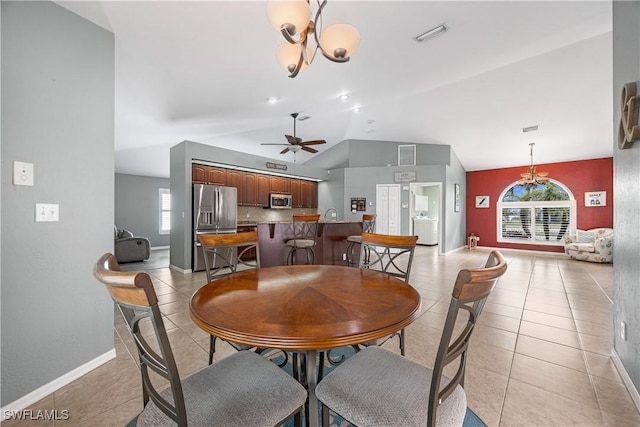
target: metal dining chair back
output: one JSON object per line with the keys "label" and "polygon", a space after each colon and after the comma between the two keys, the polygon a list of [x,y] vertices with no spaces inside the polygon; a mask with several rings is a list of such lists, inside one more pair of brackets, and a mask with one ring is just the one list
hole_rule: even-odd
{"label": "metal dining chair back", "polygon": [[306,258],[307,264],[314,264],[315,258],[314,248],[316,247],[320,214],[294,214],[292,218],[292,231],[293,237],[285,243],[290,248],[287,257],[287,264],[292,265],[296,263],[296,256],[298,251],[304,251]]}
{"label": "metal dining chair back", "polygon": [[[240,268],[260,268],[260,259],[258,235],[256,231],[249,232],[220,234],[203,234],[198,236],[199,241],[203,252],[206,272],[207,276],[207,281],[210,282],[216,278],[226,274],[235,273]],[[251,252],[255,252],[255,258],[251,260],[248,256]]]}
{"label": "metal dining chair back", "polygon": [[[410,275],[414,252],[417,242],[417,236],[405,235],[390,235],[370,233],[363,233],[361,237],[360,268],[379,270],[393,276],[403,280],[408,284]],[[405,356],[405,330],[403,327],[399,332],[388,337],[377,341],[369,341],[361,344],[362,346],[381,345],[398,335],[401,355]]]}
{"label": "metal dining chair back", "polygon": [[363,233],[361,237],[361,249],[359,267],[378,270],[402,279],[408,283],[415,249],[418,237],[410,235],[392,235],[369,233]]}
{"label": "metal dining chair back", "polygon": [[[500,277],[507,271],[507,263],[499,251],[491,251],[484,268],[460,270],[455,283],[444,328],[442,334],[433,370],[381,347],[373,346],[361,350],[327,375],[317,386],[316,395],[323,405],[323,426],[328,426],[330,409],[351,423],[360,426],[403,426],[426,425],[430,427],[439,426],[462,426],[467,408],[467,401],[463,386],[469,341],[487,299]],[[452,377],[445,376],[444,371],[450,364],[454,368],[457,362],[457,369]]]}
{"label": "metal dining chair back", "polygon": [[[108,252],[100,258],[93,269],[94,277],[105,285],[122,316],[137,348],[141,373],[144,410],[137,416],[137,426],[177,425],[186,427],[190,419],[193,425],[279,425],[292,415],[300,413],[307,396],[306,390],[276,365],[255,353],[244,351],[236,353],[181,380],[177,368],[174,356],[166,331],[151,278],[145,272],[121,272],[116,258]],[[169,382],[169,386],[161,391],[150,370]],[[271,400],[268,396],[278,396]]]}

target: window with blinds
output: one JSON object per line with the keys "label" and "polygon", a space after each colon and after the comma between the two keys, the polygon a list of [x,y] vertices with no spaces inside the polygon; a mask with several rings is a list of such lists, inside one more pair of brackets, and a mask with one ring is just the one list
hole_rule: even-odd
{"label": "window with blinds", "polygon": [[171,214],[171,209],[170,194],[169,189],[159,188],[159,234],[170,234]]}
{"label": "window with blinds", "polygon": [[576,205],[575,200],[567,188],[556,182],[534,186],[523,186],[516,184],[506,189],[501,196],[497,205],[498,241],[542,245],[553,245],[562,246],[564,236],[571,233],[575,230],[575,219]]}

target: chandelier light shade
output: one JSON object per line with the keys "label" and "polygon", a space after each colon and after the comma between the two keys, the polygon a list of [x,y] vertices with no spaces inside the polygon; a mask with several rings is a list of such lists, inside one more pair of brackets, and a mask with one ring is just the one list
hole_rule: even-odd
{"label": "chandelier light shade", "polygon": [[[312,15],[310,0],[269,0],[267,7],[268,17],[273,27],[280,32],[288,43],[279,47],[277,53],[278,62],[290,73],[289,77],[294,78],[301,71],[311,64],[318,50],[329,60],[340,63],[347,62],[358,47],[360,40],[360,33],[354,26],[344,23],[329,25],[326,29],[322,30],[322,12],[328,0],[316,0],[317,8],[314,20],[310,19]],[[311,38],[316,47],[312,50],[308,43]]]}
{"label": "chandelier light shade", "polygon": [[272,26],[278,31],[286,30],[289,36],[300,36],[306,30],[309,25],[311,17],[311,12],[307,0],[273,0],[268,2],[267,9],[267,14]]}
{"label": "chandelier light shade", "polygon": [[358,47],[360,39],[359,31],[353,26],[348,24],[334,24],[327,27],[322,33],[319,40],[321,51],[325,57],[333,61],[340,62],[348,61],[350,56]]}
{"label": "chandelier light shade", "polygon": [[[279,63],[292,74],[298,67],[298,72],[303,70],[309,65],[303,60],[301,61],[302,46],[294,44],[284,43],[278,47],[276,55]],[[306,49],[307,58],[311,58],[311,52],[309,48]]]}
{"label": "chandelier light shade", "polygon": [[520,173],[521,177],[517,183],[517,184],[522,185],[531,185],[546,184],[551,180],[547,177],[549,172],[538,172],[533,160],[533,150],[535,143],[530,143],[530,156],[531,162],[526,173]]}

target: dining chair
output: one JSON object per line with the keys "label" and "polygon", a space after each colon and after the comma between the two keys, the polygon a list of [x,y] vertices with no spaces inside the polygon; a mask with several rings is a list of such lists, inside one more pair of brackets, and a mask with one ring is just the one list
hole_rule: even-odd
{"label": "dining chair", "polygon": [[[352,266],[356,265],[354,253],[356,246],[361,244],[361,234],[356,235],[351,235],[347,237],[348,247],[347,245],[346,253],[347,265]],[[362,220],[363,230],[364,233],[374,233],[375,229],[376,214],[363,214]]]}
{"label": "dining chair", "polygon": [[[369,233],[363,233],[361,236],[361,244],[359,268],[378,270],[403,280],[408,284],[412,265],[414,252],[417,242],[418,236],[406,235],[392,235]],[[399,344],[401,355],[405,356],[405,330],[401,329],[398,333],[377,341],[373,341],[362,343],[361,346],[381,345],[396,336],[399,336]]]}
{"label": "dining chair", "polygon": [[296,264],[297,257],[296,256],[298,251],[304,251],[306,258],[307,264],[314,264],[315,260],[314,248],[316,247],[320,214],[294,214],[292,218],[292,227],[293,237],[285,242],[289,249],[286,264],[291,265]]}
{"label": "dining chair", "polygon": [[[226,274],[235,273],[239,267],[254,268],[259,268],[260,264],[258,232],[254,231],[249,232],[216,234],[200,234],[198,238],[204,256],[205,268],[207,276],[207,281],[210,282],[216,278]],[[247,255],[255,251],[255,259],[250,259]]]}
{"label": "dining chair", "polygon": [[[463,387],[469,341],[487,298],[498,280],[507,271],[507,265],[502,255],[497,251],[491,251],[484,268],[459,270],[455,283],[433,370],[381,347],[368,347],[357,353],[327,375],[316,387],[316,395],[322,403],[322,414],[323,426],[329,426],[329,409],[356,426],[462,426],[467,408],[466,394]],[[451,379],[442,373],[451,362],[453,368],[458,367]],[[456,321],[463,323],[456,328]]]}
{"label": "dining chair", "polygon": [[[260,268],[259,236],[255,230],[250,232],[219,234],[203,234],[198,236],[199,241],[203,252],[208,283],[224,275],[237,272],[239,267],[245,269]],[[266,349],[259,349],[243,344],[227,341],[226,342],[238,351],[254,349],[258,354],[263,353]],[[213,363],[214,354],[216,350],[216,345],[217,337],[210,334],[209,359],[209,365]],[[247,259],[246,254],[255,251],[255,259]],[[285,365],[286,363],[286,352],[285,354]]]}
{"label": "dining chair", "polygon": [[[108,252],[100,258],[92,270],[95,278],[104,284],[122,315],[137,348],[142,379],[142,389],[144,409],[137,417],[137,426],[159,426],[172,425],[185,426],[189,423],[193,426],[232,425],[279,425],[293,415],[298,424],[307,396],[306,390],[282,369],[254,352],[242,351],[233,354],[181,380],[179,374],[150,276],[143,272],[121,272],[116,258]],[[161,391],[157,385],[167,381],[170,385]],[[143,334],[142,329],[151,331]]]}

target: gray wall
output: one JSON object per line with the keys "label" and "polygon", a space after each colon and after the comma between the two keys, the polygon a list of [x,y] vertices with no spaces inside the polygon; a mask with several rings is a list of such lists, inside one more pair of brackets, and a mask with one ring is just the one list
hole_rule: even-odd
{"label": "gray wall", "polygon": [[[444,186],[444,196],[445,202],[443,208],[444,223],[442,224],[446,245],[443,249],[444,253],[458,248],[466,244],[466,172],[452,149],[451,162],[451,166],[446,169],[446,182]],[[454,187],[456,183],[460,186],[460,208],[458,212],[454,211],[455,199],[455,194]]]}
{"label": "gray wall", "polygon": [[159,234],[159,188],[170,189],[170,179],[123,174],[115,174],[115,223],[117,227],[129,230],[137,236],[147,237],[152,247],[169,247],[170,234]]}
{"label": "gray wall", "polygon": [[[638,282],[640,275],[640,244],[640,194],[637,187],[640,182],[640,141],[636,141],[630,149],[620,150],[614,147],[614,192],[615,196],[614,213],[615,242],[614,249],[614,348],[635,386],[636,390],[640,390],[640,309],[640,289]],[[613,123],[614,133],[617,139],[620,114],[620,98],[623,84],[635,81],[640,86],[640,1],[629,2],[615,1],[613,5],[613,104],[615,123]],[[627,341],[620,337],[620,322],[627,322]]]}
{"label": "gray wall", "polygon": [[[443,202],[442,208],[443,216],[439,218],[444,237],[439,243],[443,253],[449,252],[465,245],[466,226],[464,200],[465,200],[466,172],[449,145],[423,144],[416,144],[416,166],[397,166],[398,154],[398,145],[407,145],[401,142],[381,141],[347,140],[324,152],[322,157],[317,156],[304,164],[320,167],[325,167],[334,163],[338,164],[337,157],[331,153],[334,149],[342,155],[348,154],[347,168],[331,169],[329,182],[319,185],[319,207],[334,207],[338,210],[340,219],[357,220],[361,218],[362,212],[354,214],[350,212],[350,198],[355,197],[365,197],[367,201],[367,213],[375,213],[376,184],[394,184],[394,172],[416,171],[416,182],[443,182],[442,196]],[[461,191],[461,212],[453,212],[453,193],[454,183],[459,183]],[[410,209],[401,209],[401,233],[408,234],[410,229]],[[401,202],[409,205],[410,199],[409,183],[402,183]],[[327,191],[330,189],[342,195],[342,200],[338,201]],[[346,154],[343,145],[348,147]],[[339,190],[341,184],[344,190]]]}
{"label": "gray wall", "polygon": [[[1,6],[1,81],[2,101],[1,116],[2,202],[1,303],[1,405],[5,406],[113,349],[113,306],[105,289],[92,277],[92,266],[103,253],[113,249],[114,187],[114,39],[111,33],[50,2],[3,2]],[[12,186],[12,164],[15,160],[33,163],[35,167],[35,187]],[[35,202],[60,204],[60,222],[34,223]]]}

